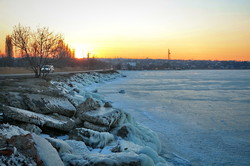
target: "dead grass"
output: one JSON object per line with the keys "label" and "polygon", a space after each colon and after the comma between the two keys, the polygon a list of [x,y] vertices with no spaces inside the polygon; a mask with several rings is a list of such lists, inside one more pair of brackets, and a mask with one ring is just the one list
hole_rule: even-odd
{"label": "dead grass", "polygon": [[[0,74],[19,74],[28,73],[32,73],[34,72],[30,69],[22,67],[0,67]],[[81,67],[66,67],[64,68],[55,68],[55,72],[61,72],[76,71],[80,71],[87,70]]]}
{"label": "dead grass", "polygon": [[0,67],[0,74],[17,74],[28,73],[32,73],[32,71],[26,68],[22,67]]}

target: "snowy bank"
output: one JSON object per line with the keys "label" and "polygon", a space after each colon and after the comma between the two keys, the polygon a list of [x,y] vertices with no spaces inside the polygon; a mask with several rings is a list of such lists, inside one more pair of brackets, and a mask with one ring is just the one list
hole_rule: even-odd
{"label": "snowy bank", "polygon": [[[6,124],[0,125],[1,147],[0,164],[5,165],[16,158],[15,162],[18,163],[20,158],[28,164],[33,165],[69,165],[139,165],[147,166],[162,165],[171,165],[158,155],[162,149],[157,135],[151,130],[136,123],[132,117],[126,112],[112,107],[112,105],[103,98],[94,87],[100,84],[108,84],[107,82],[122,76],[117,72],[111,72],[107,73],[91,73],[77,74],[61,79],[56,78],[51,80],[48,89],[54,93],[49,93],[45,88],[41,95],[40,91],[30,94],[18,92],[11,92],[21,99],[15,104],[9,104],[11,100],[5,100],[1,104],[0,110],[3,114],[4,122],[8,122],[13,125]],[[34,130],[26,131],[19,127],[28,126],[23,124],[30,124],[42,131],[42,135],[31,133]],[[15,148],[17,152],[10,153],[9,155],[4,155],[9,147]],[[65,134],[64,138],[59,135]],[[26,148],[26,152],[21,150]],[[46,136],[43,132],[47,132]],[[14,96],[13,100],[16,100]]]}

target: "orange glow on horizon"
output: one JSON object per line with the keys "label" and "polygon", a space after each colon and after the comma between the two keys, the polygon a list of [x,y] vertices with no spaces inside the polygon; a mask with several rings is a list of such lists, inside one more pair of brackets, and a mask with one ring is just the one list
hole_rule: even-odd
{"label": "orange glow on horizon", "polygon": [[65,43],[69,44],[70,48],[75,50],[75,58],[86,58],[89,52],[90,57],[103,58],[125,58],[142,59],[146,58],[155,59],[167,59],[168,55],[168,49],[171,49],[171,59],[194,60],[225,60],[250,61],[250,35],[249,31],[250,27],[250,7],[249,2],[245,0],[235,1],[219,0],[204,0],[200,1],[194,0],[185,1],[177,0],[130,0],[122,1],[112,0],[104,1],[100,0],[96,1],[78,0],[74,1],[45,0],[41,1],[27,0],[0,0],[0,18],[1,22],[0,45],[0,54],[5,54],[5,39],[7,35],[11,35],[14,26],[19,23],[25,26],[29,26],[32,30],[36,30],[37,26],[47,27],[52,31],[56,33],[61,33],[65,38]]}
{"label": "orange glow on horizon", "polygon": [[250,61],[250,51],[246,43],[245,46],[243,44],[233,45],[222,45],[224,44],[214,46],[208,45],[205,41],[204,43],[200,42],[199,44],[191,44],[193,43],[185,44],[178,44],[172,43],[165,46],[161,44],[157,45],[158,44],[152,44],[148,43],[143,45],[138,45],[129,43],[125,43],[122,45],[118,45],[113,43],[107,47],[102,47],[96,48],[97,58],[117,58],[140,59],[147,59],[145,58],[154,59],[168,59],[168,49],[172,50],[170,58],[173,60],[219,60],[226,61],[230,60],[243,61]]}

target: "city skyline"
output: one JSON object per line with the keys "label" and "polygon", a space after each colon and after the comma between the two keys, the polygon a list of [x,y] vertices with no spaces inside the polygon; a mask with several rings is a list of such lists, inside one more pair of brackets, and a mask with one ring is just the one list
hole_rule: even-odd
{"label": "city skyline", "polygon": [[0,22],[1,20],[0,47],[1,53],[5,53],[5,39],[6,35],[11,35],[14,26],[20,24],[25,26],[29,26],[33,29],[45,26],[54,32],[63,34],[65,41],[70,47],[75,49],[77,56],[86,56],[89,51],[98,58],[130,58],[139,59],[143,58],[162,59],[168,59],[168,49],[171,49],[171,59],[216,60],[227,60],[250,61],[250,18],[250,2],[246,0],[232,1],[234,0],[205,0],[201,1],[195,0],[186,1],[180,0],[138,0],[134,1],[130,0],[122,1],[109,0],[103,1],[99,0],[87,1],[83,0],[65,1],[60,1],[56,0],[50,1],[27,0],[17,1],[0,0]]}

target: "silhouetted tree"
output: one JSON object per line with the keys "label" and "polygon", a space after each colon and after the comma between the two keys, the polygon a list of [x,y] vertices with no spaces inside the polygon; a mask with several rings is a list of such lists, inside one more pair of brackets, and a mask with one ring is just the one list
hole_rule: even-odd
{"label": "silhouetted tree", "polygon": [[62,50],[61,46],[60,45],[63,41],[62,35],[58,34],[53,34],[55,33],[48,31],[50,30],[46,27],[39,28],[38,27],[36,31],[31,31],[30,27],[26,27],[19,24],[18,26],[15,26],[13,31],[12,38],[12,44],[21,50],[20,51],[20,52],[22,56],[23,57],[29,62],[30,66],[35,74],[35,77],[40,77],[41,75],[41,70],[42,66],[46,65],[46,64],[55,62],[55,60],[60,58],[62,55],[60,54]]}
{"label": "silhouetted tree", "polygon": [[60,55],[61,58],[66,58],[67,59],[72,58],[75,56],[73,54],[75,53],[72,51],[71,50],[67,44],[65,44],[63,40],[60,40],[58,44],[58,46],[60,49],[61,50]]}

